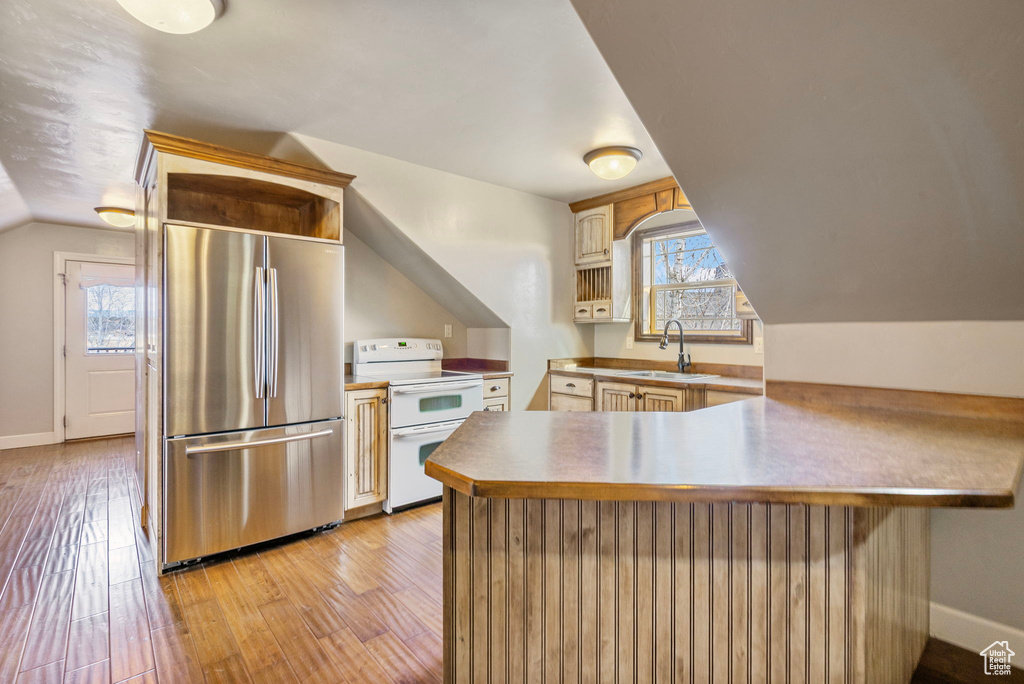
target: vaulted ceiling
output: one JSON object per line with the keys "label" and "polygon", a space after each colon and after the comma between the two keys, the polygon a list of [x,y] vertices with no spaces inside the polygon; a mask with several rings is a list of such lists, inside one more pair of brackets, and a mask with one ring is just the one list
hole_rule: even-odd
{"label": "vaulted ceiling", "polygon": [[[101,204],[132,205],[131,175],[142,128],[154,128],[253,150],[265,140],[268,150],[283,132],[298,132],[567,202],[668,175],[666,166],[567,0],[480,2],[476,0],[331,0],[230,2],[223,17],[199,33],[179,37],[154,31],[129,17],[114,0],[7,0],[0,11],[0,228],[24,220],[25,208],[37,219],[76,224],[96,224],[92,208]],[[595,178],[580,159],[590,148],[610,144],[637,145],[646,156],[629,178],[612,183]]]}
{"label": "vaulted ceiling", "polygon": [[1018,0],[795,0],[629,0],[572,0],[599,49],[666,159],[701,220],[726,257],[758,313],[766,323],[835,321],[1024,320],[1024,4]]}

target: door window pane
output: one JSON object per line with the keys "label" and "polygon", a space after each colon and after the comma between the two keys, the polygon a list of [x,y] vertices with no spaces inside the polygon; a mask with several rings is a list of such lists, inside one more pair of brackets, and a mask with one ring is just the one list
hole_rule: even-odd
{"label": "door window pane", "polygon": [[133,352],[135,347],[135,295],[133,286],[112,284],[105,282],[90,284],[88,278],[83,277],[82,287],[86,292],[86,339],[87,353],[92,354],[124,353]]}

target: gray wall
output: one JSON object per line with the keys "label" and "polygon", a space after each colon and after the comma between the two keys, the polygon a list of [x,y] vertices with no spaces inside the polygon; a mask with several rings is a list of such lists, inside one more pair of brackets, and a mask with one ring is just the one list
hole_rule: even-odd
{"label": "gray wall", "polygon": [[134,240],[131,232],[93,229],[38,223],[31,223],[0,234],[0,437],[51,432],[53,428],[53,337],[54,251],[123,256],[134,256]]}
{"label": "gray wall", "polygon": [[799,3],[764,0],[687,1],[683,0],[573,0],[574,6],[700,218],[765,323],[962,320],[1024,320],[1024,127],[1021,123],[1024,3],[1008,0],[977,3],[958,0],[823,0]]}
{"label": "gray wall", "polygon": [[[434,338],[441,339],[446,357],[465,357],[467,353],[467,328],[456,316],[425,293],[384,259],[347,230],[343,238],[346,252],[345,312],[346,361],[350,362],[352,354],[351,342],[358,339],[401,336]],[[453,336],[447,339],[443,337],[445,324],[453,324]]]}
{"label": "gray wall", "polygon": [[[765,325],[766,378],[1024,396],[1024,326],[1024,128],[1021,124],[1024,5],[1016,0],[977,3],[928,0],[790,3],[767,0],[682,1],[678,0],[572,0],[584,23]],[[941,511],[933,516],[933,600],[1024,629],[1024,511],[1009,512]]]}

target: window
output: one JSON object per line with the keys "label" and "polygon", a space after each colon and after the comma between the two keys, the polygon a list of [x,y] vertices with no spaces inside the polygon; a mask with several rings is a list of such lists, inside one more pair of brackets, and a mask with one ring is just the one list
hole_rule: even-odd
{"label": "window", "polygon": [[634,235],[635,289],[637,320],[636,340],[659,340],[667,320],[678,319],[683,323],[687,341],[721,343],[752,343],[752,322],[737,317],[736,306],[739,287],[723,257],[697,221],[640,231]]}
{"label": "window", "polygon": [[90,278],[83,273],[82,287],[86,292],[86,336],[87,354],[131,353],[135,351],[135,299],[134,286],[118,284],[98,278]]}

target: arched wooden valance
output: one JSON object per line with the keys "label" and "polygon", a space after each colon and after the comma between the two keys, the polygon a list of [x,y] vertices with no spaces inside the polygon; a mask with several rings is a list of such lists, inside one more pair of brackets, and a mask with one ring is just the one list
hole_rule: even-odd
{"label": "arched wooden valance", "polygon": [[608,205],[613,205],[613,236],[616,241],[627,237],[633,229],[645,220],[657,214],[678,209],[691,209],[689,202],[672,177],[668,177],[623,190],[575,202],[569,205],[573,213]]}

